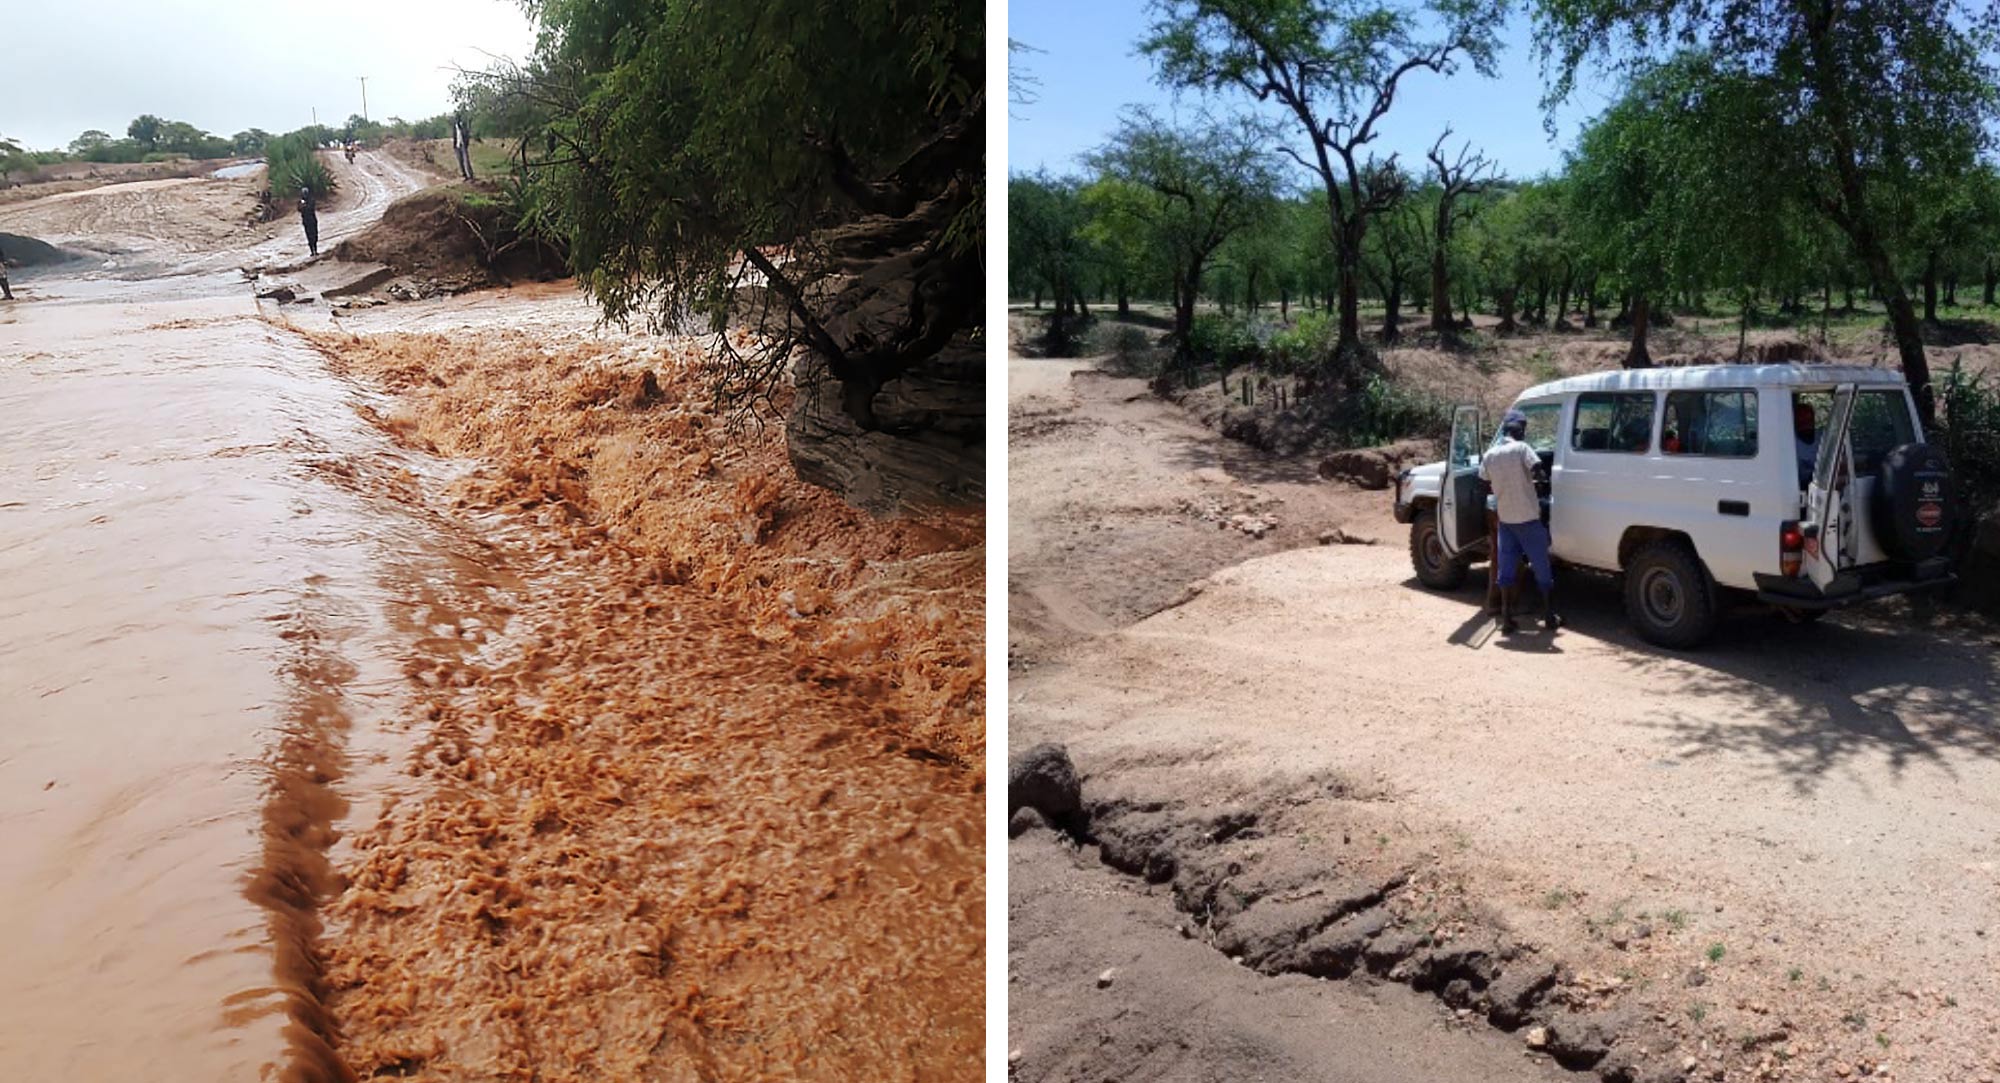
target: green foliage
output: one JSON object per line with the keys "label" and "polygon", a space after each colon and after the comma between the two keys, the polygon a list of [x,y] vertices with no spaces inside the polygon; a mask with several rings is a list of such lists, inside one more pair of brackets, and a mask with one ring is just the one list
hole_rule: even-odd
{"label": "green foliage", "polygon": [[1448,436],[1451,428],[1452,404],[1434,396],[1403,387],[1378,373],[1369,376],[1357,391],[1339,399],[1327,424],[1332,443],[1338,447],[1369,447],[1414,437],[1436,439]]}
{"label": "green foliage", "polygon": [[[1422,7],[1369,0],[1153,0],[1155,20],[1139,49],[1154,59],[1163,84],[1212,91],[1230,88],[1278,105],[1298,122],[1310,144],[1336,263],[1345,286],[1358,287],[1365,237],[1377,220],[1403,197],[1408,179],[1390,164],[1365,155],[1405,76],[1420,70],[1450,76],[1465,59],[1480,73],[1492,76],[1505,0],[1433,0]],[[1332,356],[1341,361],[1358,357],[1358,314],[1354,288],[1343,290],[1339,346]]]}
{"label": "green foliage", "polygon": [[1187,340],[1186,352],[1195,362],[1205,365],[1217,365],[1226,370],[1260,362],[1264,355],[1264,348],[1256,329],[1244,318],[1226,316],[1214,313],[1204,313],[1194,317]]}
{"label": "green foliage", "polygon": [[301,188],[311,189],[316,200],[323,200],[337,187],[332,175],[316,154],[317,143],[311,138],[312,133],[303,130],[272,139],[266,146],[267,189],[275,201],[281,202],[296,197]]}
{"label": "green foliage", "polygon": [[150,114],[146,114],[134,119],[128,127],[127,135],[149,152],[155,150],[164,122],[158,117]]}
{"label": "green foliage", "polygon": [[1990,374],[1969,374],[1956,360],[1940,382],[1940,414],[1937,439],[1952,466],[1955,477],[1975,506],[1983,507],[2000,494],[2000,387],[1990,381]]}
{"label": "green foliage", "polygon": [[1122,183],[1121,198],[1108,208],[1117,232],[1127,235],[1163,260],[1177,294],[1176,331],[1185,334],[1204,272],[1223,244],[1251,233],[1270,219],[1278,180],[1267,149],[1271,133],[1251,117],[1185,126],[1171,125],[1146,109],[1128,109],[1112,139],[1085,159],[1102,176]]}
{"label": "green foliage", "polygon": [[1333,314],[1325,310],[1300,313],[1290,327],[1280,330],[1271,337],[1268,350],[1273,367],[1285,372],[1304,372],[1320,365],[1334,348],[1337,335],[1337,325]]}
{"label": "green foliage", "polygon": [[248,156],[261,155],[272,137],[271,134],[260,129],[253,128],[235,134],[231,140],[233,153],[240,156]]}

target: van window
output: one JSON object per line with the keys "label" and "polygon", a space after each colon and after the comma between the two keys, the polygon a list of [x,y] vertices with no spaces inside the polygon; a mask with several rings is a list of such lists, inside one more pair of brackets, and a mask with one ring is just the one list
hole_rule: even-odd
{"label": "van window", "polygon": [[[1527,423],[1524,439],[1538,454],[1550,454],[1556,449],[1557,433],[1561,403],[1543,403],[1514,407],[1526,416]],[[1502,430],[1495,430],[1494,445],[1502,438]]]}
{"label": "van window", "polygon": [[1886,454],[1896,447],[1915,440],[1906,393],[1900,389],[1857,391],[1849,426],[1851,445],[1857,476],[1874,476]]}
{"label": "van window", "polygon": [[1713,391],[1680,391],[1667,393],[1661,440],[1662,451],[1668,454],[1714,457],[1754,458],[1757,451],[1757,394],[1745,388]]}
{"label": "van window", "polygon": [[1655,397],[1651,392],[1585,393],[1578,396],[1575,421],[1572,436],[1572,448],[1582,451],[1644,452],[1650,449]]}

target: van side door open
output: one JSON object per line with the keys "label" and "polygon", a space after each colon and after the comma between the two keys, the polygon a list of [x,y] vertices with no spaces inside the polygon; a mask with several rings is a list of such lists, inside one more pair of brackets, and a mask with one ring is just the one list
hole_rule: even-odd
{"label": "van side door open", "polygon": [[1447,557],[1455,557],[1485,536],[1484,503],[1478,471],[1480,458],[1487,445],[1482,410],[1478,405],[1464,405],[1455,409],[1452,431],[1439,494],[1438,535]]}
{"label": "van side door open", "polygon": [[1826,431],[1821,442],[1815,469],[1807,491],[1806,510],[1810,518],[1803,528],[1805,535],[1803,565],[1809,579],[1824,592],[1844,570],[1854,565],[1853,539],[1854,519],[1852,504],[1854,468],[1849,436],[1857,386],[1845,383],[1836,387]]}

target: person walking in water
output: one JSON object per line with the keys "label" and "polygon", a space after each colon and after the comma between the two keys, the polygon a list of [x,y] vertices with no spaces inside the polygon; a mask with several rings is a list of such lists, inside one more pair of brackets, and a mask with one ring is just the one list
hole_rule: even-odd
{"label": "person walking in water", "polygon": [[1541,518],[1535,471],[1541,466],[1539,456],[1524,439],[1529,419],[1519,410],[1510,410],[1503,419],[1502,437],[1482,458],[1478,474],[1492,486],[1497,505],[1497,577],[1501,606],[1501,632],[1509,634],[1519,631],[1515,618],[1518,566],[1522,555],[1527,555],[1544,601],[1543,626],[1552,633],[1562,623],[1553,603],[1554,578],[1549,555],[1549,534]]}
{"label": "person walking in water", "polygon": [[310,255],[317,257],[318,227],[314,197],[310,187],[302,187],[300,191],[299,212],[301,222],[308,242]]}
{"label": "person walking in water", "polygon": [[4,250],[0,250],[0,299],[11,301],[14,300],[6,270],[8,262]]}

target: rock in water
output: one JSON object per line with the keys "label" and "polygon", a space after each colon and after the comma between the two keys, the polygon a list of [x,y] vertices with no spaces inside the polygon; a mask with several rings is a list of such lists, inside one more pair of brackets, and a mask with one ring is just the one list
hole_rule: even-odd
{"label": "rock in water", "polygon": [[1054,823],[1063,823],[1078,815],[1082,809],[1080,783],[1064,746],[1042,742],[1009,759],[1008,798],[1010,816],[1024,808],[1036,809]]}

